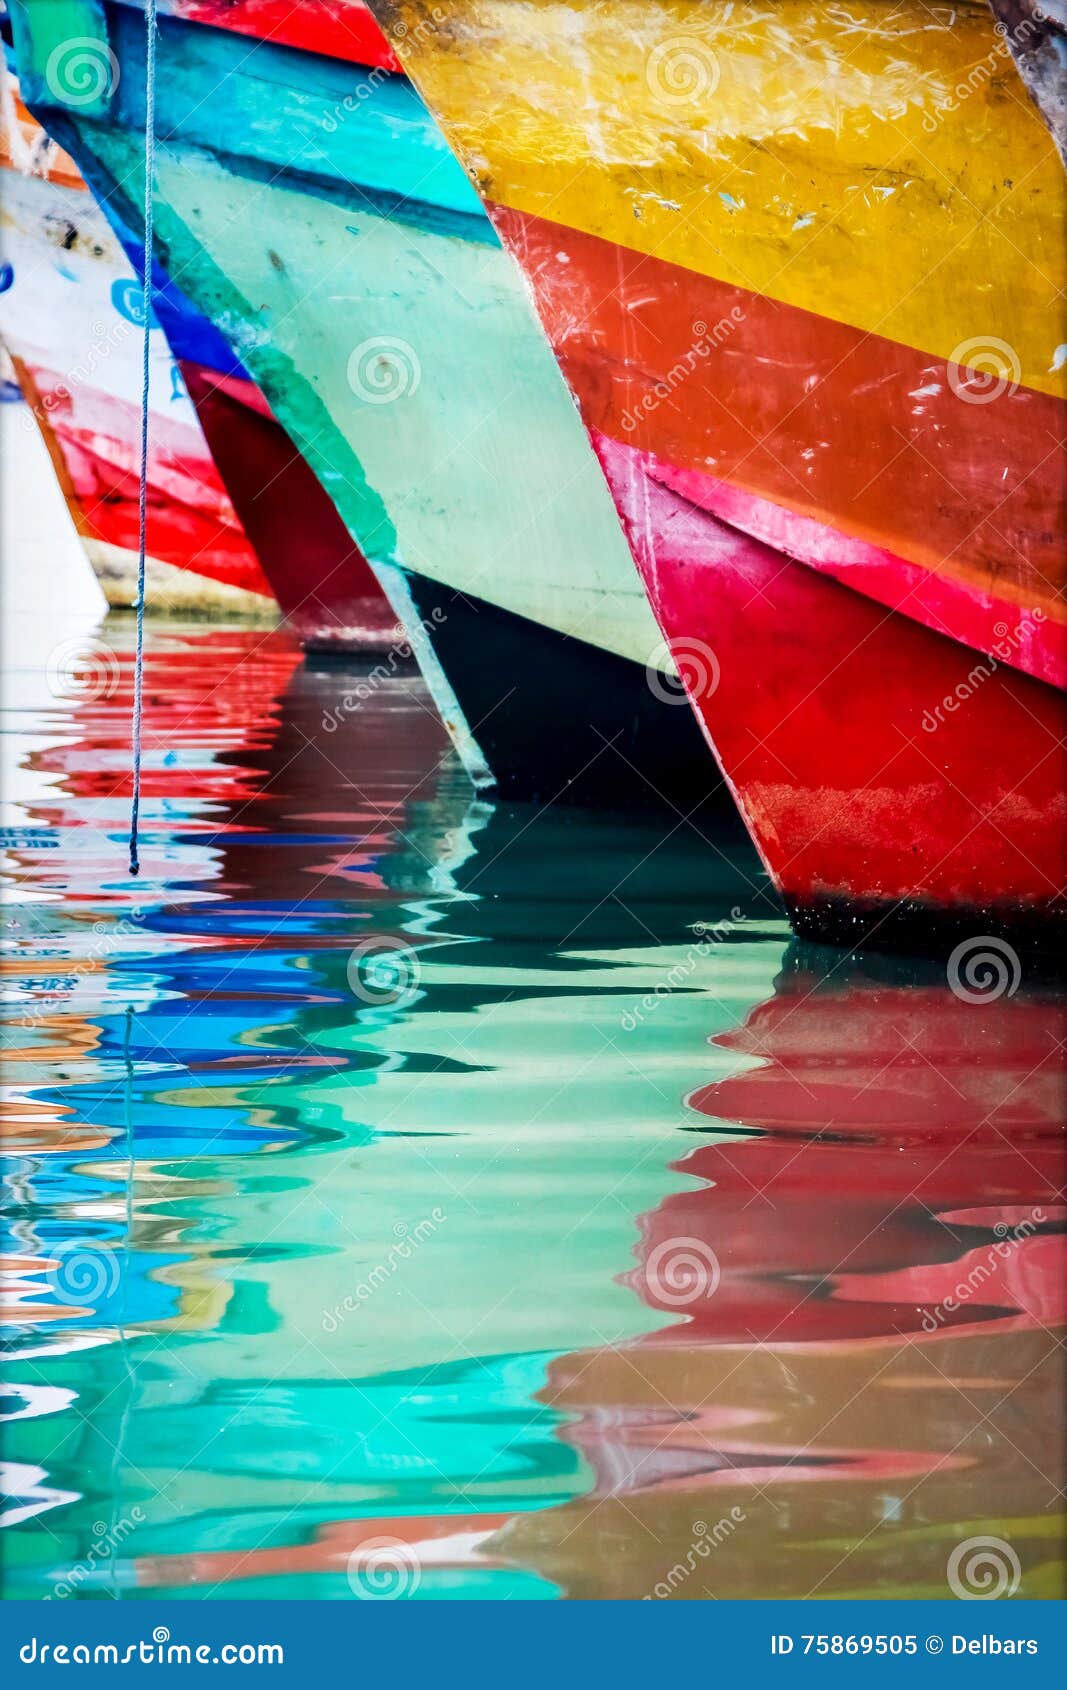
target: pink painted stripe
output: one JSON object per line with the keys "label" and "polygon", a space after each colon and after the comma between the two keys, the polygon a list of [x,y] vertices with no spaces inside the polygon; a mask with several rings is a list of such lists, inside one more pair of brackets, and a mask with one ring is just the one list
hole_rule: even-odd
{"label": "pink painted stripe", "polygon": [[655,481],[734,528],[800,562],[829,575],[870,598],[1015,669],[1063,689],[1067,687],[1067,626],[1052,622],[1039,606],[1026,607],[990,593],[978,593],[972,584],[941,575],[882,548],[700,472],[658,462],[650,474]]}

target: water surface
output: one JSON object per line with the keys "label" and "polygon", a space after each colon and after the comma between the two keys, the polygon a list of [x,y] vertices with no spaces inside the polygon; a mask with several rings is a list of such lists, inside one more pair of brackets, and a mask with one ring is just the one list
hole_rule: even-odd
{"label": "water surface", "polygon": [[6,1529],[0,1539],[5,1595],[85,1600],[179,1596],[456,1597],[943,1596],[972,1569],[972,1539],[995,1538],[997,1576],[1020,1595],[1063,1595],[1063,1004],[1036,981],[976,1003],[951,990],[943,967],[798,949],[740,832],[720,820],[495,806],[471,794],[416,675],[304,664],[286,638],[260,630],[170,625],[149,630],[142,878],[125,869],[131,628],[116,618],[46,671],[31,652],[6,699],[7,1025],[4,1281]]}

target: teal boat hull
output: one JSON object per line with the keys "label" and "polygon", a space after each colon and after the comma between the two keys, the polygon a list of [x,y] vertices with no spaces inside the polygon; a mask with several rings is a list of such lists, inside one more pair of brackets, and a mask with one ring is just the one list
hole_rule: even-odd
{"label": "teal boat hull", "polygon": [[[693,806],[720,793],[699,732],[690,722],[598,466],[520,280],[463,172],[407,80],[302,52],[163,16],[158,33],[156,235],[170,275],[227,337],[322,483],[391,599],[471,778],[508,796]],[[18,0],[16,48],[28,100],[75,155],[105,205],[138,228],[143,194],[145,37],[138,10],[94,0]],[[96,42],[117,69],[99,100],[63,99],[46,71],[58,34]]]}

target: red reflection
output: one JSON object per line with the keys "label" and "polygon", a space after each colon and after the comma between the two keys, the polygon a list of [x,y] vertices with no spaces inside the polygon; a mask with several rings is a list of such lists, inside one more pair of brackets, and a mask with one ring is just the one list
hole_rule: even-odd
{"label": "red reflection", "polygon": [[[737,1030],[712,1041],[756,1064],[701,1089],[688,1100],[714,1128],[740,1125],[761,1135],[699,1145],[678,1167],[701,1183],[672,1196],[642,1222],[641,1264],[630,1282],[651,1307],[686,1317],[686,1342],[791,1342],[922,1333],[994,1319],[1054,1322],[1067,1313],[1062,1242],[1064,1165],[1063,1005],[1048,996],[964,1002],[945,985],[913,987],[857,978],[839,990],[796,973]],[[714,1295],[687,1298],[685,1275],[713,1257],[717,1279]],[[697,1240],[696,1267],[689,1270],[679,1240]],[[676,1248],[680,1282],[671,1284],[671,1244]],[[655,1341],[678,1341],[674,1322]]]}

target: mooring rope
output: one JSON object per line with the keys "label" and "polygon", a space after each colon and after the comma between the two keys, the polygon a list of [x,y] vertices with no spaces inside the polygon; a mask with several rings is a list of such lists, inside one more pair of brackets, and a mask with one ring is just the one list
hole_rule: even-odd
{"label": "mooring rope", "polygon": [[152,310],[152,268],[154,244],[155,95],[157,0],[145,0],[146,48],[145,174],[142,308],[143,322],[138,551],[138,578],[136,608],[136,651],[132,734],[133,750],[133,774],[129,850],[129,868],[132,876],[139,875],[138,836],[141,787],[145,595],[150,366],[150,341]]}
{"label": "mooring rope", "polygon": [[[135,1075],[131,1049],[134,1012],[132,1004],[126,1006],[123,1042],[123,1112],[126,1146],[125,1221],[124,1255],[121,1272],[121,1296],[116,1323],[120,1349],[126,1375],[127,1389],[114,1444],[111,1465],[111,1500],[110,1541],[114,1547],[124,1513],[122,1498],[123,1469],[129,1424],[136,1388],[136,1372],[131,1362],[128,1323],[129,1288],[133,1270],[132,1253],[134,1216],[133,1197],[136,1168],[133,1123],[133,1091]],[[118,1554],[111,1555],[109,1566],[113,1599],[121,1599]]]}

